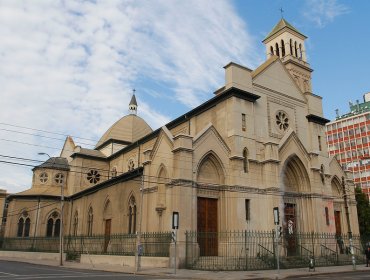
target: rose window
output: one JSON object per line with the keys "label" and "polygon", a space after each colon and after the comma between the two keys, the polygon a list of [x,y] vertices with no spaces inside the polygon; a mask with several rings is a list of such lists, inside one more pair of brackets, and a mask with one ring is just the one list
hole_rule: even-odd
{"label": "rose window", "polygon": [[286,113],[281,111],[279,111],[276,115],[276,124],[281,131],[286,131],[288,129],[289,125],[289,119]]}
{"label": "rose window", "polygon": [[87,174],[87,180],[91,183],[95,184],[100,181],[100,176],[101,176],[97,170],[90,170]]}
{"label": "rose window", "polygon": [[56,183],[59,184],[63,184],[64,179],[64,175],[61,173],[59,173],[55,175],[55,179],[54,177]]}
{"label": "rose window", "polygon": [[131,171],[134,169],[135,165],[133,160],[131,160],[133,159],[129,160],[128,165],[128,170]]}
{"label": "rose window", "polygon": [[48,174],[45,172],[44,172],[40,174],[39,179],[41,183],[46,183],[48,179]]}

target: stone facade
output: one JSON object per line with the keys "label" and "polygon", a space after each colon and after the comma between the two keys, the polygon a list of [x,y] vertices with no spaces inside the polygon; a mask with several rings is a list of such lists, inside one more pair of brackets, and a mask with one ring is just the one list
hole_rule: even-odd
{"label": "stone facade", "polygon": [[[94,149],[86,149],[75,145],[72,138],[68,137],[59,158],[53,158],[35,168],[32,188],[10,197],[9,212],[20,212],[8,218],[6,236],[25,236],[25,226],[19,231],[19,219],[29,220],[29,228],[26,236],[55,235],[60,217],[60,196],[62,191],[65,198],[64,209],[64,234],[79,235],[171,231],[173,212],[178,212],[180,217],[178,237],[180,265],[185,255],[185,231],[272,230],[274,226],[273,208],[279,206],[283,229],[304,232],[346,233],[348,229],[346,224],[341,181],[344,175],[348,187],[352,188],[352,184],[335,159],[328,157],[324,124],[328,121],[323,117],[321,97],[311,93],[311,86],[303,87],[303,75],[311,83],[308,73],[312,71],[305,60],[283,57],[281,51],[279,56],[269,55],[267,61],[254,70],[234,63],[225,66],[225,85],[215,92],[215,96],[204,103],[160,128],[154,131],[138,116],[136,99],[130,103],[131,114],[116,122],[103,136]],[[282,26],[274,36],[296,37],[302,47],[305,37]],[[353,194],[350,198],[350,215],[353,233],[358,233],[357,215]],[[268,51],[271,37],[264,40]],[[294,75],[294,71],[301,73],[298,78]]]}

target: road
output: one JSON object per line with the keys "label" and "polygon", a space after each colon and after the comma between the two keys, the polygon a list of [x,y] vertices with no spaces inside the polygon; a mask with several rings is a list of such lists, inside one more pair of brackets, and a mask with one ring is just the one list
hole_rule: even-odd
{"label": "road", "polygon": [[134,275],[130,274],[106,272],[91,270],[72,269],[68,268],[48,266],[17,262],[7,261],[0,261],[0,280],[27,280],[35,280],[40,279],[44,280],[53,279],[82,280],[114,280],[133,279],[137,280],[152,279],[160,279],[159,277],[151,276]]}
{"label": "road", "polygon": [[314,280],[331,280],[335,279],[346,280],[361,280],[370,279],[370,271],[353,271],[355,272],[335,273],[321,275],[303,276],[290,277],[286,279],[293,280],[301,280],[305,279]]}

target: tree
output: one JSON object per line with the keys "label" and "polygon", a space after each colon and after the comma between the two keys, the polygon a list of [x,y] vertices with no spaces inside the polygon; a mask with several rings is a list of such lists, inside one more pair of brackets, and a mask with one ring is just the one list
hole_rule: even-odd
{"label": "tree", "polygon": [[357,208],[359,227],[360,232],[361,236],[366,238],[369,239],[370,237],[370,206],[368,196],[363,193],[360,187],[356,187],[355,192],[355,196],[357,204]]}

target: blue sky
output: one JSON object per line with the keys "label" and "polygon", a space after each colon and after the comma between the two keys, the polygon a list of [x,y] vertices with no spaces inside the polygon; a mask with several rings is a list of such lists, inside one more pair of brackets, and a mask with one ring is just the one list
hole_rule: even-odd
{"label": "blue sky", "polygon": [[[284,18],[307,36],[306,47],[309,62],[314,70],[312,83],[314,93],[323,97],[325,118],[334,119],[336,107],[344,114],[348,109],[348,100],[362,99],[362,95],[370,90],[367,52],[370,48],[369,19],[370,1],[320,0],[285,1],[258,0],[186,0],[150,0],[40,1],[0,0],[0,161],[27,162],[3,156],[10,156],[35,160],[46,160],[37,152],[45,152],[52,156],[58,156],[66,135],[78,136],[86,139],[73,138],[83,146],[91,149],[102,134],[117,120],[128,112],[128,104],[134,87],[139,105],[138,113],[155,129],[212,97],[214,91],[224,84],[224,67],[230,60],[253,69],[265,60],[265,49],[261,41],[281,18],[280,7],[284,10]],[[30,188],[33,173],[30,167],[1,163],[0,168],[0,187],[12,193]],[[32,165],[38,165],[39,161],[26,161]]]}

